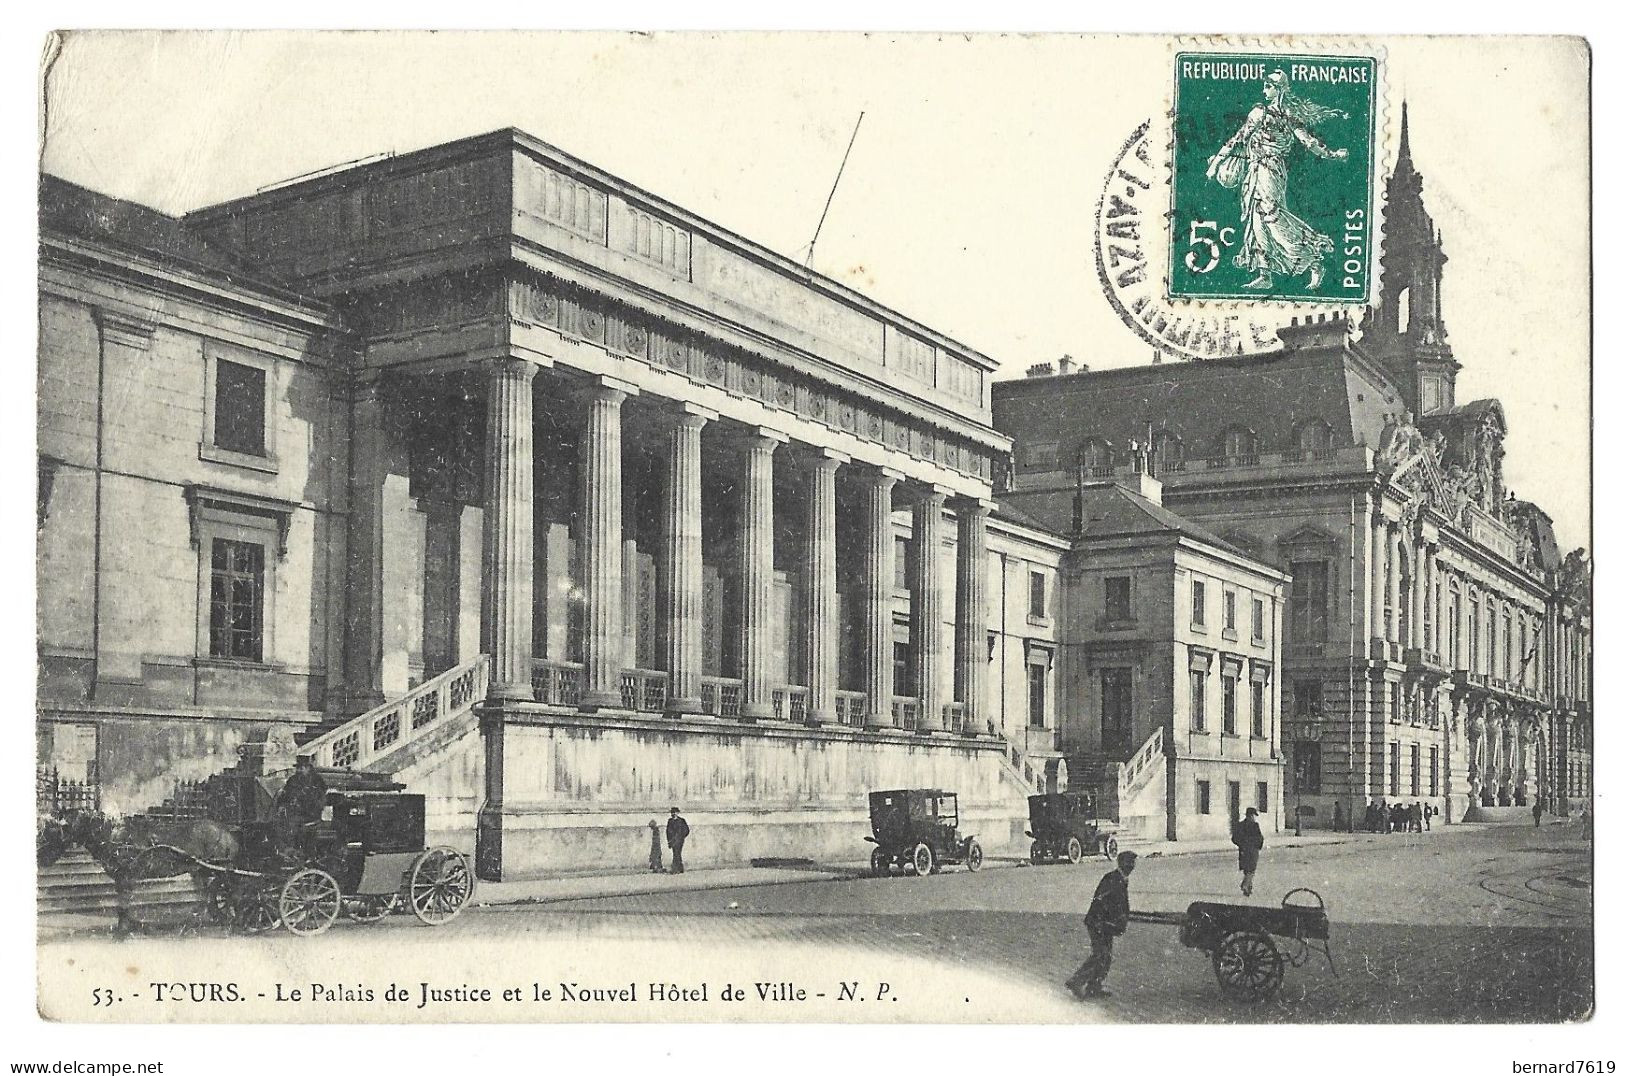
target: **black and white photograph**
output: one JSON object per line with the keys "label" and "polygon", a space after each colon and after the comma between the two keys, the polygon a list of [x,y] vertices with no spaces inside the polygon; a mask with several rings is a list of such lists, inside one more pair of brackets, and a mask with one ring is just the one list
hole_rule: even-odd
{"label": "black and white photograph", "polygon": [[1592,368],[1592,279],[1591,48],[1581,37],[662,32],[60,31],[41,43],[37,196],[34,551],[34,1003],[46,1024],[1544,1025],[1556,1032],[1597,1019]]}

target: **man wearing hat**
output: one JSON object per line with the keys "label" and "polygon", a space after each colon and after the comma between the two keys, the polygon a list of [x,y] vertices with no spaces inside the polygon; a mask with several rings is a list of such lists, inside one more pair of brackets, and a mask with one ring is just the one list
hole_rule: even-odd
{"label": "man wearing hat", "polygon": [[1259,853],[1265,844],[1257,819],[1257,808],[1247,807],[1244,819],[1235,824],[1232,834],[1232,842],[1238,849],[1239,867],[1242,874],[1241,891],[1244,896],[1250,896],[1253,890],[1253,882],[1259,859]]}
{"label": "man wearing hat", "polygon": [[684,866],[682,854],[684,844],[689,834],[689,825],[681,815],[678,807],[674,806],[670,810],[670,816],[666,828],[667,843],[672,853],[671,873],[678,874],[684,873]]}
{"label": "man wearing hat", "polygon": [[299,845],[305,826],[322,820],[327,790],[327,784],[314,765],[314,756],[306,754],[298,756],[294,773],[290,775],[277,795],[275,807],[279,834],[284,842]]}
{"label": "man wearing hat", "polygon": [[1131,851],[1122,851],[1117,858],[1117,868],[1103,876],[1097,887],[1084,921],[1091,942],[1091,955],[1066,982],[1067,988],[1080,999],[1110,996],[1102,985],[1111,965],[1114,939],[1126,931],[1130,908],[1128,886],[1128,877],[1136,866],[1137,854]]}

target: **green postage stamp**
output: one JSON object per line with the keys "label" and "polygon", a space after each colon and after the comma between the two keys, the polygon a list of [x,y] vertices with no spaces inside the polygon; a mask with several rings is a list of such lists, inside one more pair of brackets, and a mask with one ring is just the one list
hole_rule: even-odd
{"label": "green postage stamp", "polygon": [[1377,60],[1371,56],[1183,52],[1175,56],[1171,244],[1168,284],[1170,298],[1247,299],[1325,303],[1365,303],[1370,299],[1373,264],[1374,158],[1377,152]]}

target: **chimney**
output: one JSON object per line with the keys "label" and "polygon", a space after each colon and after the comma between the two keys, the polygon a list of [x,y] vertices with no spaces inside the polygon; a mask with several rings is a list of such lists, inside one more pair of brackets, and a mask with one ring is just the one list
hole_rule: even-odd
{"label": "chimney", "polygon": [[1059,367],[1058,371],[1062,376],[1071,373],[1074,367],[1075,363],[1072,357],[1068,354],[1063,354],[1059,360]]}
{"label": "chimney", "polygon": [[1047,363],[1039,363],[1028,367],[1025,375],[1029,378],[1034,378],[1051,376],[1054,372],[1053,364]]}

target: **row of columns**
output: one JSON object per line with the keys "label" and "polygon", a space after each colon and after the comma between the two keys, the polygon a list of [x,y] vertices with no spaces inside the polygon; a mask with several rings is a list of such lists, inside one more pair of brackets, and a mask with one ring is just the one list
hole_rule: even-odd
{"label": "row of columns", "polygon": [[[534,493],[533,386],[537,366],[521,359],[500,359],[490,363],[487,406],[483,634],[493,659],[492,698],[513,700],[531,699]],[[585,618],[583,707],[621,706],[622,528],[621,413],[633,386],[602,377],[586,394],[586,423],[580,448],[582,581]],[[703,632],[703,563],[701,505],[701,431],[718,413],[690,404],[675,404],[668,437],[663,612],[668,628],[668,709],[675,713],[699,712]],[[790,438],[767,427],[752,427],[745,437],[738,529],[740,534],[742,718],[772,717],[771,651],[774,544],[774,452]],[[808,721],[835,722],[839,628],[836,586],[835,479],[850,456],[824,447],[810,450],[806,529]],[[870,726],[892,726],[892,584],[894,576],[893,494],[902,474],[885,468],[865,468],[858,477],[864,488],[864,682]],[[912,506],[919,555],[914,566],[911,637],[922,733],[944,728],[943,680],[945,584],[940,555],[949,489],[926,485]],[[982,728],[986,688],[985,633],[988,501],[969,497],[956,503],[959,527],[954,681],[970,728]]]}

